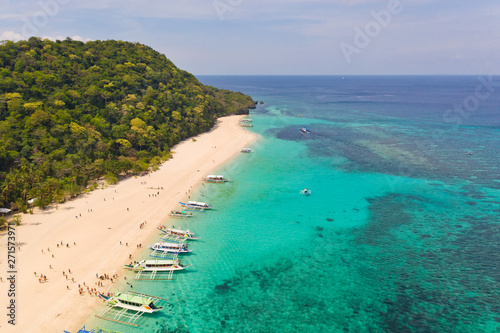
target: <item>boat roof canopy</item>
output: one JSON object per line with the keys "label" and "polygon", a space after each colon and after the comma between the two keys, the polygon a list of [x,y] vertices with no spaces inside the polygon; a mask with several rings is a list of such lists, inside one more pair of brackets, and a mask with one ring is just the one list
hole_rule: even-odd
{"label": "boat roof canopy", "polygon": [[178,243],[166,242],[159,242],[153,245],[165,246],[180,247],[181,247],[185,244],[181,243]]}
{"label": "boat roof canopy", "polygon": [[177,259],[154,259],[152,260],[147,260],[141,261],[141,263],[150,264],[167,264],[176,263],[181,260]]}
{"label": "boat roof canopy", "polygon": [[207,204],[204,202],[190,201],[189,200],[187,204],[192,205],[201,205],[203,206]]}
{"label": "boat roof canopy", "polygon": [[184,230],[174,229],[169,228],[168,230],[167,228],[167,231],[181,233],[185,234],[188,233],[192,233],[188,230]]}
{"label": "boat roof canopy", "polygon": [[120,294],[115,297],[118,299],[130,302],[142,304],[148,304],[152,301],[151,300],[145,297],[129,294]]}

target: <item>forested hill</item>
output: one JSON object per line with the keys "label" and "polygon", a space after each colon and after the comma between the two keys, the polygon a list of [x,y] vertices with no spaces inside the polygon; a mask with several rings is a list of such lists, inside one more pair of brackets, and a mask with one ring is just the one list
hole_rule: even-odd
{"label": "forested hill", "polygon": [[26,41],[0,42],[0,207],[25,208],[26,199],[38,198],[38,205],[43,206],[55,200],[62,200],[81,191],[93,180],[105,175],[111,182],[120,175],[141,172],[157,165],[167,157],[170,147],[182,140],[208,130],[215,124],[217,116],[247,112],[253,104],[250,96],[202,85],[193,75],[178,68],[162,54],[144,45],[120,41],[94,41],[85,43],[69,39],[54,42],[33,37]]}

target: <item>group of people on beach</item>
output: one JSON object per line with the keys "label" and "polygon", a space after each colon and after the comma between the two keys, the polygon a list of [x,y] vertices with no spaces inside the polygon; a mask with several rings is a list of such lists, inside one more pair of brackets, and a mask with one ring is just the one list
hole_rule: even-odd
{"label": "group of people on beach", "polygon": [[[92,296],[96,295],[96,297],[99,293],[96,288],[92,288],[83,282],[83,286],[78,283],[78,290],[80,295],[88,294]],[[118,278],[118,274],[113,274],[110,278],[110,275],[106,274],[102,274],[100,275],[96,273],[96,278],[101,279],[95,283],[97,287],[104,287],[103,280],[109,280],[113,282]],[[67,279],[74,283],[76,282],[74,277],[70,278],[69,274],[72,274],[71,268],[66,271],[62,271],[62,275]],[[41,274],[38,276],[36,272],[34,272],[35,277],[38,277],[39,283],[48,282],[47,275]],[[56,244],[57,248],[63,247],[70,248],[70,242],[66,243],[62,241]],[[47,247],[47,252],[51,252],[50,247]],[[71,290],[70,285],[67,285],[67,290]],[[141,228],[142,228],[146,222],[141,223]],[[50,269],[53,269],[52,265],[48,265]],[[137,247],[143,247],[140,243]],[[41,249],[42,253],[45,253],[43,248]],[[76,246],[76,242],[72,244]],[[51,256],[54,257],[54,254]]]}
{"label": "group of people on beach", "polygon": [[112,274],[114,275],[110,278],[111,277],[107,274],[103,274],[99,276],[97,272],[96,274],[96,278],[100,279],[101,280],[111,280],[111,282],[113,282],[113,278],[115,278],[115,280],[118,276],[118,274]]}
{"label": "group of people on beach", "polygon": [[[87,293],[91,296],[99,296],[97,295],[101,293],[95,288],[90,288],[88,285],[87,288]],[[82,295],[86,292],[85,291],[84,288],[79,286],[79,294]]]}
{"label": "group of people on beach", "polygon": [[[40,274],[40,275],[38,279],[39,283],[46,282],[47,282],[47,276],[43,274]],[[34,275],[37,276],[36,272],[34,272]]]}
{"label": "group of people on beach", "polygon": [[[105,287],[103,282],[101,282],[104,280],[109,280],[113,283],[118,277],[118,274],[113,274],[110,278],[110,275],[105,273],[104,273],[100,275],[96,272],[96,278],[97,278],[102,281],[100,281],[96,281],[95,283],[96,287],[92,287],[88,286],[85,282],[83,282],[83,286],[79,284],[78,285],[78,290],[80,295],[85,295],[83,294],[87,293],[91,296],[97,296],[100,294],[105,294],[98,291],[97,287]],[[86,290],[85,292],[85,288],[86,286]],[[109,292],[108,295],[109,297]]]}

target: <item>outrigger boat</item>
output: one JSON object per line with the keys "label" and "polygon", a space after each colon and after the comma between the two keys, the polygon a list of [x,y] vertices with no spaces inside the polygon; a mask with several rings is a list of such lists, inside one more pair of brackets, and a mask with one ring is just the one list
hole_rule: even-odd
{"label": "outrigger boat", "polygon": [[193,251],[187,248],[189,247],[186,244],[182,243],[160,242],[159,242],[150,246],[151,249],[156,252],[180,253],[188,253]]}
{"label": "outrigger boat", "polygon": [[254,119],[247,118],[243,119],[239,121],[243,123],[252,122],[253,120]]}
{"label": "outrigger boat", "polygon": [[249,148],[242,148],[241,151],[243,153],[250,153],[253,151]]}
{"label": "outrigger boat", "polygon": [[103,294],[99,293],[99,297],[103,298],[107,305],[96,317],[103,319],[130,325],[139,326],[136,322],[144,313],[154,313],[162,310],[165,307],[157,305],[160,300],[166,301],[165,299],[145,294],[130,291],[123,293],[119,293],[107,296]]}
{"label": "outrigger boat", "polygon": [[188,203],[179,202],[182,206],[192,210],[198,210],[212,209],[213,207],[213,206],[203,202],[191,201],[186,202]]}
{"label": "outrigger boat", "polygon": [[163,258],[151,260],[143,260],[139,262],[133,263],[129,265],[125,265],[125,267],[137,273],[135,279],[138,280],[174,280],[173,276],[174,272],[179,271],[191,266],[191,264],[187,265],[182,265],[176,254],[171,258]]}
{"label": "outrigger boat", "polygon": [[208,175],[205,179],[204,177],[204,181],[210,183],[221,183],[228,182],[232,179],[227,179],[222,175]]}
{"label": "outrigger boat", "polygon": [[299,130],[303,133],[311,133],[311,131],[304,127],[303,127]]}
{"label": "outrigger boat", "polygon": [[182,270],[192,265],[183,265],[180,263],[180,259],[159,259],[147,260],[145,259],[135,264],[125,265],[126,268],[136,272],[166,272]]}
{"label": "outrigger boat", "polygon": [[173,217],[178,217],[182,218],[193,217],[193,213],[187,212],[186,211],[172,210],[169,215]]}
{"label": "outrigger boat", "polygon": [[189,239],[194,240],[202,238],[200,237],[194,237],[195,233],[188,230],[173,229],[169,228],[165,230],[160,228],[157,228],[161,231],[166,234],[184,239]]}
{"label": "outrigger boat", "polygon": [[159,311],[164,307],[155,305],[153,301],[157,299],[156,297],[132,292],[128,292],[126,293],[118,293],[112,296],[107,296],[100,293],[99,296],[104,299],[107,304],[113,307],[117,307],[129,310],[147,313],[151,313]]}
{"label": "outrigger boat", "polygon": [[253,124],[245,123],[240,123],[240,126],[243,127],[253,127]]}

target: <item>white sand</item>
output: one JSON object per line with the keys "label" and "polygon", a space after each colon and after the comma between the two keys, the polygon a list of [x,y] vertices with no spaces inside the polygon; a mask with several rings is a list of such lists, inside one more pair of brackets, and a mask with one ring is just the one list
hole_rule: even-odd
{"label": "white sand", "polygon": [[[7,237],[4,232],[0,238],[0,276],[2,280],[0,284],[1,332],[27,332],[36,328],[36,332],[61,332],[65,329],[74,332],[103,303],[98,297],[87,294],[79,295],[78,284],[97,287],[96,273],[110,275],[119,274],[119,279],[123,279],[123,265],[130,262],[129,253],[133,256],[143,250],[136,248],[139,243],[145,248],[153,235],[157,234],[157,226],[165,220],[170,210],[179,208],[178,201],[186,200],[190,189],[195,188],[204,177],[236,154],[255,139],[255,135],[239,127],[238,122],[243,116],[231,116],[220,119],[215,129],[197,137],[195,142],[189,139],[173,148],[174,158],[163,164],[159,170],[148,175],[125,180],[115,185],[93,191],[74,200],[43,211],[35,210],[33,215],[23,214],[22,225],[15,227],[15,241],[21,243],[16,248],[16,315],[15,326],[8,324],[7,307],[12,298],[8,296],[7,268]],[[112,284],[111,280],[103,280],[104,286],[97,289],[105,292]],[[39,282],[40,273],[47,276],[47,282]],[[144,227],[140,229],[140,223],[147,221]],[[164,189],[149,189],[161,187]]]}

